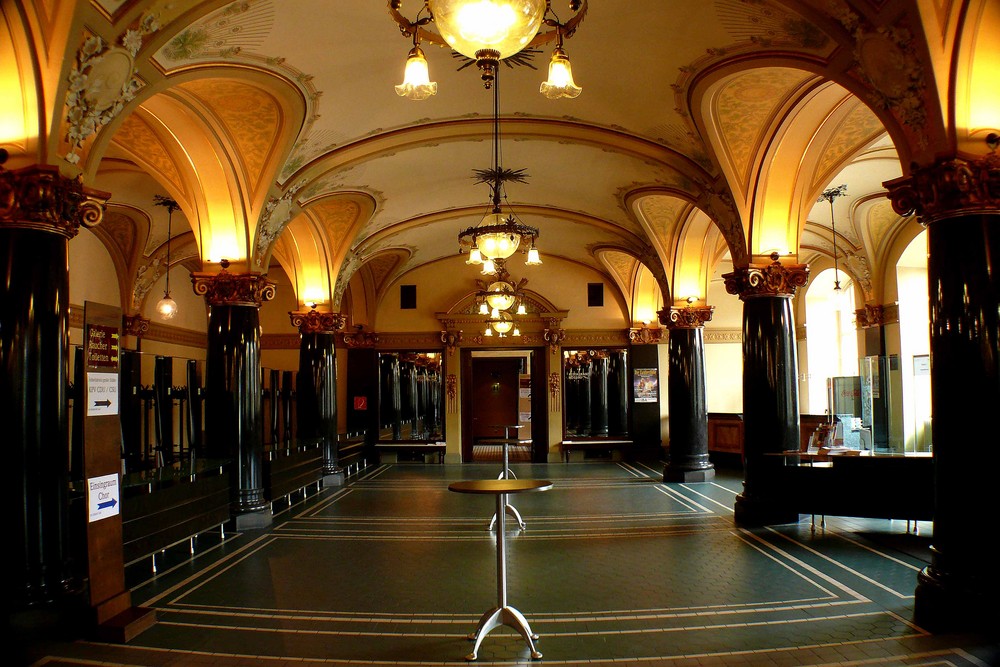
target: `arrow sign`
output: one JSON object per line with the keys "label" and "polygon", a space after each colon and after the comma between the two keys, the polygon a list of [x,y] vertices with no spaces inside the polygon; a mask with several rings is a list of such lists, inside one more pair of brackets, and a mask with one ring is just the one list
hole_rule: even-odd
{"label": "arrow sign", "polygon": [[96,401],[94,402],[94,406],[99,406],[108,407],[112,404],[110,400],[105,400],[103,401]]}
{"label": "arrow sign", "polygon": [[88,396],[87,409],[87,416],[115,415],[119,414],[119,403],[118,394],[119,382],[118,373],[87,372],[87,392]]}
{"label": "arrow sign", "polygon": [[117,473],[110,474],[87,479],[87,502],[89,514],[89,522],[93,522],[119,515],[119,503],[120,492],[119,477]]}

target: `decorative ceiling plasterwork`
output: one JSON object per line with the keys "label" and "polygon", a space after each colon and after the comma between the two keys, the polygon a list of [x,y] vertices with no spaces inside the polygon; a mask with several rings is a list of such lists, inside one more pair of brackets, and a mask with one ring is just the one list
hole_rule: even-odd
{"label": "decorative ceiling plasterwork", "polygon": [[889,110],[909,132],[915,145],[922,148],[929,145],[925,130],[927,125],[926,109],[935,107],[934,100],[928,97],[928,86],[923,72],[931,70],[922,62],[921,51],[904,19],[891,28],[881,27],[875,28],[859,15],[853,12],[846,2],[831,3],[829,11],[851,34],[856,45],[853,54],[855,61],[849,73],[869,88],[868,103],[873,107]]}
{"label": "decorative ceiling plasterwork", "polygon": [[841,165],[843,158],[867,145],[885,132],[883,125],[876,115],[858,99],[854,98],[851,103],[855,106],[838,126],[834,135],[826,146],[815,171],[819,181],[813,184],[816,189],[821,189],[828,183],[833,171]]}
{"label": "decorative ceiling plasterwork", "polygon": [[252,190],[256,190],[265,176],[263,170],[280,128],[281,112],[277,102],[273,97],[257,87],[229,79],[201,79],[181,84],[179,87],[193,94],[215,113],[235,143],[244,166],[245,174]]}
{"label": "decorative ceiling plasterwork", "polygon": [[168,72],[195,62],[202,63],[226,62],[246,64],[271,71],[295,84],[301,89],[307,104],[306,124],[281,171],[280,179],[284,181],[307,160],[318,139],[306,140],[314,123],[319,118],[318,107],[322,94],[313,83],[313,76],[289,64],[285,57],[259,52],[274,29],[275,17],[278,10],[275,0],[239,0],[207,15],[178,34],[159,50],[152,59]]}
{"label": "decorative ceiling plasterwork", "polygon": [[690,207],[690,203],[673,196],[654,196],[642,197],[639,203],[639,211],[647,223],[648,227],[664,253],[669,253],[671,248],[671,240],[679,224],[681,217]]}
{"label": "decorative ceiling plasterwork", "polygon": [[142,45],[144,37],[154,33],[161,28],[157,14],[145,13],[118,37],[118,44],[109,44],[98,35],[85,32],[81,39],[82,44],[76,55],[76,60],[69,74],[63,126],[63,160],[77,166],[85,154],[85,144],[91,141],[98,131],[119,115],[145,83],[135,72],[135,57]]}
{"label": "decorative ceiling plasterwork", "polygon": [[163,177],[177,192],[186,193],[181,176],[166,147],[153,129],[147,122],[141,112],[135,112],[125,118],[115,133],[112,141],[131,154],[138,160],[143,161],[159,175]]}
{"label": "decorative ceiling plasterwork", "polygon": [[[144,299],[157,280],[164,275],[166,260],[166,248],[165,243],[150,255],[143,257],[136,269],[135,277],[133,282],[131,304],[136,311],[140,310]],[[199,256],[193,233],[187,232],[172,239],[170,256],[171,266],[182,264],[193,258],[197,260]]]}
{"label": "decorative ceiling plasterwork", "polygon": [[623,293],[627,295],[631,295],[633,289],[638,261],[635,257],[624,252],[613,250],[604,250],[597,253],[598,259],[607,267],[618,283]]}
{"label": "decorative ceiling plasterwork", "polygon": [[330,247],[334,249],[339,248],[347,240],[347,234],[358,219],[361,209],[357,202],[334,197],[329,197],[310,204],[304,209],[305,213],[318,222],[330,241]]}
{"label": "decorative ceiling plasterwork", "polygon": [[884,240],[890,233],[895,225],[901,218],[893,209],[890,201],[887,199],[884,201],[879,201],[872,204],[867,212],[867,217],[866,221],[871,244],[872,248],[880,248]]}
{"label": "decorative ceiling plasterwork", "polygon": [[270,254],[270,248],[274,240],[284,228],[292,217],[294,201],[296,194],[301,187],[305,185],[305,180],[300,180],[299,182],[291,186],[280,196],[271,196],[264,207],[257,230],[257,237],[254,249],[254,262],[259,269],[264,266],[264,261]]}
{"label": "decorative ceiling plasterwork", "polygon": [[368,270],[374,287],[377,294],[381,294],[383,289],[386,285],[388,280],[393,273],[408,257],[407,253],[399,251],[386,251],[377,254],[366,261],[363,266]]}
{"label": "decorative ceiling plasterwork", "polygon": [[725,149],[740,181],[741,186],[746,190],[753,156],[758,152],[762,137],[770,121],[789,96],[805,83],[812,75],[797,69],[772,67],[752,70],[733,76],[719,92],[715,99],[715,110],[716,123],[725,144]]}

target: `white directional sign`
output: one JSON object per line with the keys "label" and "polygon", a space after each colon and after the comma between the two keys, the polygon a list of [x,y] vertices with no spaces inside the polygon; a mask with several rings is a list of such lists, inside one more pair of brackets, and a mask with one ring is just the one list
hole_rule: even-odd
{"label": "white directional sign", "polygon": [[120,508],[120,490],[118,473],[106,475],[87,479],[87,490],[89,522],[93,522],[110,517],[118,515]]}
{"label": "white directional sign", "polygon": [[119,415],[118,385],[119,387],[118,373],[88,372],[87,377],[87,416],[108,415]]}

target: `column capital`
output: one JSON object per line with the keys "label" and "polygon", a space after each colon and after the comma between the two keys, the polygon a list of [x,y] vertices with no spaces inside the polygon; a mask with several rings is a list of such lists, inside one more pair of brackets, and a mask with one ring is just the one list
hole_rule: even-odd
{"label": "column capital", "polygon": [[971,214],[1000,214],[1000,156],[996,152],[996,146],[991,143],[992,151],[981,158],[970,160],[958,157],[941,158],[927,167],[913,168],[910,175],[882,183],[888,190],[888,196],[895,212],[901,215],[917,214],[922,224],[929,224],[936,221]]}
{"label": "column capital", "polygon": [[266,274],[250,273],[231,273],[227,270],[230,263],[223,259],[220,273],[192,272],[191,277],[195,294],[205,297],[210,306],[254,306],[259,308],[263,302],[268,301],[275,296],[275,284],[267,279]]}
{"label": "column capital", "polygon": [[[93,227],[101,222],[110,193],[85,188],[80,179],[72,179],[62,176],[56,167],[47,165],[34,165],[10,171],[0,166],[0,228],[32,229],[57,233],[70,239],[78,234],[80,226]],[[0,164],[4,161],[0,152]]]}
{"label": "column capital", "polygon": [[775,252],[770,255],[772,262],[768,264],[751,263],[746,267],[742,267],[723,275],[727,292],[738,296],[742,300],[760,297],[780,297],[789,298],[794,296],[796,289],[805,285],[808,279],[809,269],[807,264],[781,264],[779,254]]}
{"label": "column capital", "polygon": [[871,328],[893,323],[899,321],[898,304],[881,305],[877,304],[865,304],[864,308],[855,310],[857,325],[859,329]]}
{"label": "column capital", "polygon": [[122,334],[133,336],[137,338],[142,338],[148,332],[150,320],[138,314],[133,315],[123,315],[122,320]]}
{"label": "column capital", "polygon": [[714,306],[671,306],[658,311],[659,321],[669,329],[684,329],[703,328],[705,324],[713,318]]}
{"label": "column capital", "polygon": [[344,329],[346,321],[346,315],[338,312],[323,312],[312,309],[308,311],[289,311],[291,325],[297,328],[301,334],[335,333]]}
{"label": "column capital", "polygon": [[372,348],[376,346],[379,340],[379,336],[376,332],[364,331],[361,325],[356,325],[356,333],[343,333],[343,340],[345,345],[350,348]]}
{"label": "column capital", "polygon": [[658,344],[662,341],[663,329],[659,327],[649,328],[644,326],[639,328],[630,328],[628,332],[629,341],[635,344]]}

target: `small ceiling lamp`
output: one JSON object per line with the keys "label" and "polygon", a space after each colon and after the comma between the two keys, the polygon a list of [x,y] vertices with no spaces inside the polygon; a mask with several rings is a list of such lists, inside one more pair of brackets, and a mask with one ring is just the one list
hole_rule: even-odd
{"label": "small ceiling lamp", "polygon": [[428,65],[423,53],[416,42],[416,32],[414,38],[414,45],[408,55],[405,67],[403,83],[395,86],[396,95],[417,101],[425,99],[437,93],[437,83],[429,80]]}
{"label": "small ceiling lamp", "polygon": [[166,271],[166,279],[164,295],[156,304],[156,310],[162,320],[167,320],[171,319],[176,315],[178,307],[175,301],[171,298],[169,284],[170,258],[171,256],[170,249],[172,230],[172,213],[180,207],[174,199],[160,195],[154,195],[154,205],[163,207],[168,210],[168,227],[166,261],[165,265]]}
{"label": "small ceiling lamp", "polygon": [[489,322],[490,327],[502,338],[514,328],[514,323],[513,318],[509,313],[501,312],[497,318],[492,318]]}
{"label": "small ceiling lamp", "polygon": [[582,88],[575,84],[569,59],[563,48],[563,40],[561,27],[557,26],[558,38],[557,46],[553,51],[548,70],[548,79],[540,85],[540,91],[547,99],[576,98],[582,92]]}
{"label": "small ceiling lamp", "polygon": [[494,86],[492,167],[474,170],[476,182],[488,184],[491,191],[491,209],[478,224],[459,233],[460,246],[470,246],[468,264],[483,264],[483,274],[489,274],[497,271],[497,263],[508,259],[519,249],[530,244],[528,265],[541,264],[535,242],[540,230],[520,221],[510,209],[504,210],[500,204],[506,199],[505,182],[527,183],[527,176],[523,169],[507,169],[501,166],[501,142],[499,108],[499,82]]}
{"label": "small ceiling lamp", "polygon": [[[562,49],[562,37],[571,37],[587,13],[587,0],[569,0],[567,4],[574,15],[565,22],[560,21],[551,7],[551,0],[424,0],[422,8],[412,22],[399,12],[403,0],[389,0],[389,13],[405,37],[413,37],[415,49],[418,39],[443,46],[447,45],[460,55],[473,61],[481,71],[485,87],[490,88],[494,80],[499,62],[504,59],[508,65],[527,65],[533,67],[530,58],[539,51],[531,49],[558,39],[557,53],[561,55],[560,61],[568,62]],[[560,94],[556,97],[575,97],[575,95]],[[560,80],[550,74],[550,82]],[[436,32],[428,26],[432,21]]]}
{"label": "small ceiling lamp", "polygon": [[837,236],[835,227],[834,206],[834,199],[847,195],[847,185],[843,184],[837,187],[828,189],[823,192],[817,202],[824,201],[828,201],[830,205],[831,224],[833,245],[833,254],[835,275],[834,290],[838,292],[841,288],[839,278],[838,256],[837,243]]}

